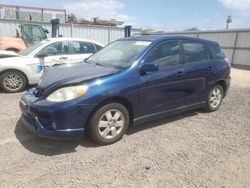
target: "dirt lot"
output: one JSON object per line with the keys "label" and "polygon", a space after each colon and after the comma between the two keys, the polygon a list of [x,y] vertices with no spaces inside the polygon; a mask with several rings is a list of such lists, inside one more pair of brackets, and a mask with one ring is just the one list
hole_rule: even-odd
{"label": "dirt lot", "polygon": [[28,132],[19,121],[20,114],[18,103],[23,93],[17,94],[8,94],[0,93],[0,187],[56,187],[60,186],[71,187],[250,187],[250,71],[232,69],[232,83],[230,92],[224,101],[219,111],[212,113],[205,113],[199,110],[194,111],[162,120],[131,128],[121,141],[112,145],[99,147],[87,139],[70,141],[53,141],[39,138]]}

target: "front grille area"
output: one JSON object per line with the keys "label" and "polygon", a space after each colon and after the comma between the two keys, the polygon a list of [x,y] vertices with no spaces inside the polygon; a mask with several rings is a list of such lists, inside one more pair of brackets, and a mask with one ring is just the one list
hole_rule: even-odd
{"label": "front grille area", "polygon": [[33,125],[33,120],[30,116],[25,114],[24,116],[23,114],[23,117],[25,120],[29,125]]}
{"label": "front grille area", "polygon": [[39,118],[37,118],[40,123],[44,128],[49,129],[53,129],[52,125],[52,121],[50,119],[46,119],[38,117]]}
{"label": "front grille area", "polygon": [[34,91],[33,93],[35,97],[39,97],[42,96],[44,89],[37,87]]}

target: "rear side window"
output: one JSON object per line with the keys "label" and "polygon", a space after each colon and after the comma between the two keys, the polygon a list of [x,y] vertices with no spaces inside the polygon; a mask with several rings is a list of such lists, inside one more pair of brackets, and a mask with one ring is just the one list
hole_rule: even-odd
{"label": "rear side window", "polygon": [[88,42],[77,41],[73,41],[72,43],[73,51],[74,54],[85,54],[94,53],[95,51],[95,49],[92,43]]}
{"label": "rear side window", "polygon": [[224,59],[225,57],[224,53],[223,52],[219,46],[220,45],[208,44],[207,43],[208,49],[212,59]]}
{"label": "rear side window", "polygon": [[202,43],[198,42],[194,42],[184,41],[183,44],[183,59],[184,63],[191,63],[199,61],[207,60],[209,59],[207,51],[205,47]]}
{"label": "rear side window", "polygon": [[171,66],[179,64],[180,56],[180,51],[179,42],[177,41],[169,41],[162,43],[155,47],[149,55],[146,60],[146,63],[153,63],[153,62],[157,63],[161,66]]}

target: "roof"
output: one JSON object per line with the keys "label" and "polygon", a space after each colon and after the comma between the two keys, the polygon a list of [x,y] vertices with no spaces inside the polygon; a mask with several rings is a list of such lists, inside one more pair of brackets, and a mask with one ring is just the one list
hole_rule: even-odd
{"label": "roof", "polygon": [[95,43],[99,45],[104,46],[104,45],[96,41],[89,39],[82,38],[78,38],[64,37],[60,37],[56,38],[51,38],[45,39],[53,42],[68,40],[82,41]]}
{"label": "roof", "polygon": [[162,35],[137,35],[139,36],[134,36],[122,39],[125,40],[135,40],[150,41],[152,42],[166,40],[172,40],[170,39],[175,40],[190,40],[209,43],[218,43],[216,42],[204,39],[192,37],[182,36],[178,36]]}

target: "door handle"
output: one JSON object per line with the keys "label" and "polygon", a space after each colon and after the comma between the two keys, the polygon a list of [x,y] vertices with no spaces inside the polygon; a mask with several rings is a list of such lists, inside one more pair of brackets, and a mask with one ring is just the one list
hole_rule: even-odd
{"label": "door handle", "polygon": [[208,69],[209,71],[213,71],[213,69],[214,71],[213,66],[209,66]]}
{"label": "door handle", "polygon": [[184,76],[184,72],[180,71],[179,70],[176,74],[177,77],[181,77]]}
{"label": "door handle", "polygon": [[68,57],[60,57],[59,60],[64,60],[68,59]]}

